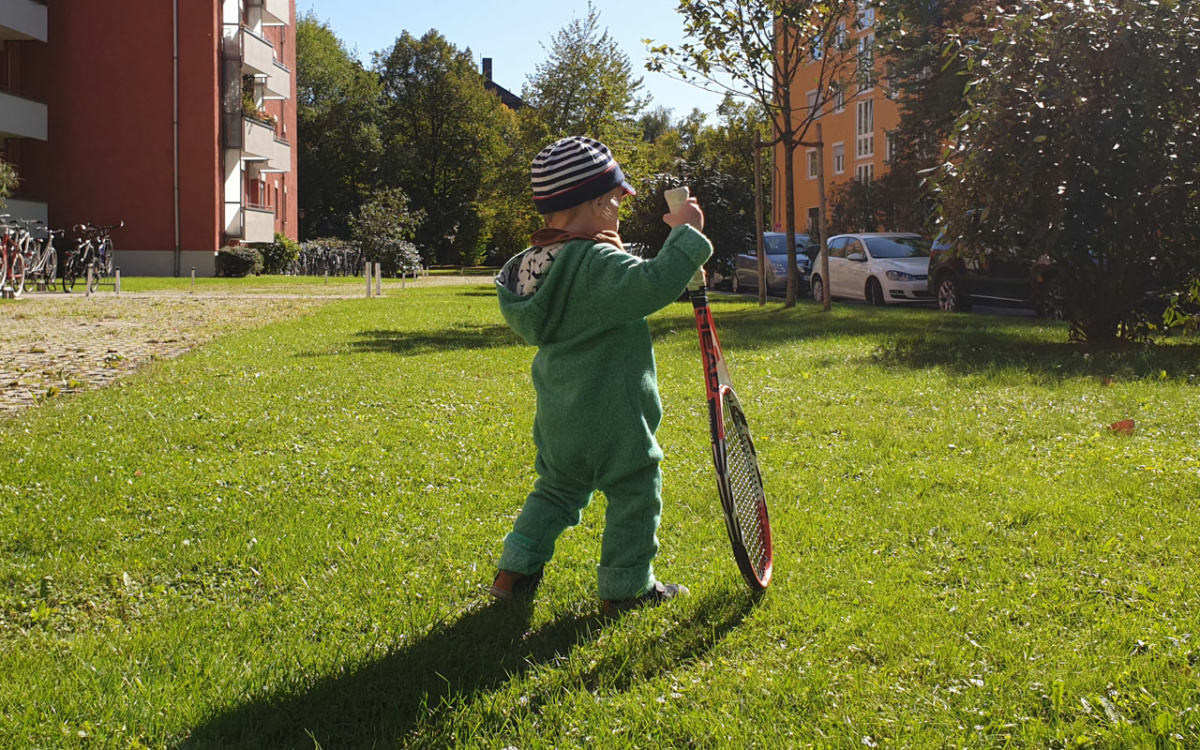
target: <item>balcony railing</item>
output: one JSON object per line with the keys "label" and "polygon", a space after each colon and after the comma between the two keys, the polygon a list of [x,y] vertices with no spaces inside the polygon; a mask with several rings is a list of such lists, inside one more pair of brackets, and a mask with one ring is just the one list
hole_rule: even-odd
{"label": "balcony railing", "polygon": [[275,213],[269,209],[265,209],[249,207],[243,207],[242,212],[243,234],[242,241],[249,243],[268,243],[274,241]]}
{"label": "balcony railing", "polygon": [[8,93],[0,92],[0,140],[7,138],[30,138],[44,141],[47,139],[48,125],[47,105]]}
{"label": "balcony railing", "polygon": [[35,40],[45,42],[48,38],[47,8],[44,2],[36,2],[32,0],[8,0],[0,3],[0,41],[11,40]]}
{"label": "balcony railing", "polygon": [[290,171],[291,161],[290,144],[278,138],[273,126],[245,117],[242,122],[242,145],[241,150],[247,160],[263,160],[267,162],[266,169]]}
{"label": "balcony railing", "polygon": [[286,24],[290,23],[289,4],[287,0],[263,0],[263,7],[264,21]]}
{"label": "balcony railing", "polygon": [[259,36],[246,27],[242,27],[241,31],[242,43],[241,41],[242,52],[243,72],[254,74],[270,75],[275,62],[273,45],[264,38]]}

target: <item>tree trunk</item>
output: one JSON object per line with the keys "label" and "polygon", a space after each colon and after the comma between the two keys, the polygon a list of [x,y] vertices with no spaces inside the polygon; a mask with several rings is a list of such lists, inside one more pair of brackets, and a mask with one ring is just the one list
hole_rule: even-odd
{"label": "tree trunk", "polygon": [[822,123],[816,123],[816,130],[818,145],[818,178],[818,195],[819,201],[818,220],[821,266],[821,277],[824,285],[823,310],[827,312],[831,310],[831,302],[829,268],[827,248],[827,225],[825,179],[824,170]]}
{"label": "tree trunk", "polygon": [[792,126],[790,109],[785,112],[785,129],[782,134],[781,141],[784,153],[784,163],[783,178],[785,182],[785,224],[788,264],[787,275],[788,281],[784,308],[795,307],[797,292],[797,277],[795,235],[795,189],[793,175],[794,163],[793,152],[796,145],[793,141],[795,134]]}
{"label": "tree trunk", "polygon": [[761,150],[762,146],[760,134],[756,131],[754,145],[755,214],[757,253],[758,290],[759,306],[766,306],[766,287],[765,282],[766,274],[763,235],[762,188],[761,171],[762,165]]}

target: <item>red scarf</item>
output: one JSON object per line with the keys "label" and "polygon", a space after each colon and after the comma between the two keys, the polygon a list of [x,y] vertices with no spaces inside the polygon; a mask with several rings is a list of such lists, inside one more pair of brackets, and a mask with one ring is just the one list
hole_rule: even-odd
{"label": "red scarf", "polygon": [[623,246],[620,236],[616,231],[608,230],[595,234],[579,233],[561,229],[544,228],[535,232],[531,237],[531,246],[542,247],[568,241],[572,239],[586,239],[613,245],[623,250]]}

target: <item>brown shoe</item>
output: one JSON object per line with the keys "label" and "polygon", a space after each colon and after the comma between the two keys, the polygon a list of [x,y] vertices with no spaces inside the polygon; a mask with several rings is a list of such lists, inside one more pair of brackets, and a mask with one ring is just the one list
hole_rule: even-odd
{"label": "brown shoe", "polygon": [[649,606],[657,606],[674,598],[688,596],[691,592],[681,584],[665,584],[657,582],[649,590],[635,598],[620,600],[605,600],[602,605],[602,613],[607,617],[614,618],[625,612]]}
{"label": "brown shoe", "polygon": [[528,600],[533,598],[544,574],[544,565],[535,572],[530,574],[524,574],[506,570],[499,570],[489,591],[490,595],[498,600]]}

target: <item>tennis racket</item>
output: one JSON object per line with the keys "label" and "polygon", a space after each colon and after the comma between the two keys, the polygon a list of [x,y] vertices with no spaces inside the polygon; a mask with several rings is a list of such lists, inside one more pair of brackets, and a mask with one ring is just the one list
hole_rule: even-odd
{"label": "tennis racket", "polygon": [[734,390],[717,336],[708,302],[707,290],[703,286],[690,294],[694,308],[702,355],[714,461],[722,507],[734,557],[743,576],[752,590],[761,591],[767,588],[772,577],[773,555],[771,531],[762,479],[748,424]]}

